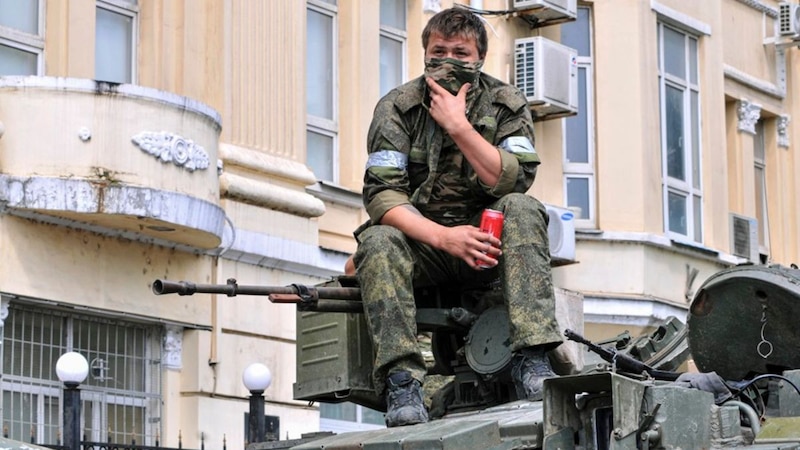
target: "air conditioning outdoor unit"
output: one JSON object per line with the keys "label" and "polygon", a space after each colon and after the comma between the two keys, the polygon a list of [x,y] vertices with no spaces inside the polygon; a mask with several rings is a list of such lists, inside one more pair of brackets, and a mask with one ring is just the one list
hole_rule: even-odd
{"label": "air conditioning outdoor unit", "polygon": [[731,247],[733,255],[746,259],[751,262],[756,263],[760,263],[759,248],[758,223],[757,219],[736,214],[731,213],[730,229],[731,241]]}
{"label": "air conditioning outdoor unit", "polygon": [[781,36],[786,36],[795,39],[800,38],[800,5],[789,2],[779,2],[779,29],[778,31]]}
{"label": "air conditioning outdoor unit", "polygon": [[546,204],[545,206],[549,219],[548,230],[551,260],[551,266],[558,266],[575,262],[576,254],[575,226],[574,215],[570,210],[565,208]]}
{"label": "air conditioning outdoor unit", "polygon": [[565,19],[572,19],[576,18],[577,12],[577,0],[511,0],[511,9],[519,11],[525,14],[529,13],[537,18],[538,21],[544,22]]}
{"label": "air conditioning outdoor unit", "polygon": [[520,89],[527,99],[534,113],[534,120],[540,120],[576,114],[578,110],[578,80],[577,51],[560,43],[541,37],[515,39],[515,85]]}

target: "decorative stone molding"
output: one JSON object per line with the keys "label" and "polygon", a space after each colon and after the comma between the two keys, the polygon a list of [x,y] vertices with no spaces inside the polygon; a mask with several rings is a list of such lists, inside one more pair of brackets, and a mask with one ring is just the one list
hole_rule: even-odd
{"label": "decorative stone molding", "polygon": [[790,115],[780,115],[777,119],[777,141],[779,146],[785,148],[790,148],[790,140],[788,132],[788,126],[791,119]]}
{"label": "decorative stone molding", "polygon": [[[4,327],[4,322],[6,318],[7,318],[9,314],[9,310],[10,300],[9,298],[3,297],[0,301],[0,328]],[[2,344],[2,340],[0,340],[0,344]]]}
{"label": "decorative stone molding", "polygon": [[761,106],[746,99],[740,99],[737,107],[738,121],[738,130],[746,132],[755,135],[756,133],[755,126],[760,117]]}
{"label": "decorative stone molding", "polygon": [[183,327],[172,325],[165,325],[165,333],[163,341],[163,354],[162,359],[164,367],[171,369],[182,369],[182,347]]}
{"label": "decorative stone molding", "polygon": [[205,170],[209,165],[209,160],[208,153],[199,145],[176,134],[164,131],[158,132],[144,131],[132,137],[132,142],[141,148],[141,150],[152,155],[165,163],[170,162],[191,172],[195,170]]}

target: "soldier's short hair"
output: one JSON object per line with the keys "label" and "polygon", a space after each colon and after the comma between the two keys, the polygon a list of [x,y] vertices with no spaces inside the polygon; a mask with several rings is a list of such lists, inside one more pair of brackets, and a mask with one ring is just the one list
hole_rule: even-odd
{"label": "soldier's short hair", "polygon": [[431,34],[439,34],[446,38],[450,38],[458,36],[466,38],[474,38],[476,42],[479,58],[484,59],[488,49],[488,39],[487,34],[483,20],[479,16],[464,8],[454,7],[442,11],[434,15],[427,23],[422,33],[422,41],[423,49],[427,50],[428,44]]}

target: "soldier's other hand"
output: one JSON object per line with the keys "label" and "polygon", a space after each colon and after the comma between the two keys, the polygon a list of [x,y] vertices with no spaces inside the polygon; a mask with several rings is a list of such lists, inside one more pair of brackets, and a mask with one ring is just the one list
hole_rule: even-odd
{"label": "soldier's other hand", "polygon": [[484,268],[478,266],[479,263],[485,266],[494,267],[497,265],[497,258],[503,254],[500,249],[501,241],[489,233],[482,232],[479,228],[469,225],[463,225],[449,228],[442,237],[441,244],[442,249],[453,256],[463,260],[472,268],[476,270],[480,270]]}

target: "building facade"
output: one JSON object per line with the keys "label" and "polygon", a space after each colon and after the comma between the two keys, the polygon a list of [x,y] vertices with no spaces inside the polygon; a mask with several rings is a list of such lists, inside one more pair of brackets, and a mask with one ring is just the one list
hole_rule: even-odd
{"label": "building facade", "polygon": [[[207,295],[159,297],[150,292],[155,278],[224,284],[230,277],[249,285],[314,284],[341,273],[355,245],[351,232],[366,219],[360,197],[367,130],[375,103],[387,90],[422,73],[421,31],[430,15],[455,3],[450,0],[202,0],[166,2],[151,0],[0,1],[0,215],[2,352],[0,420],[11,438],[54,444],[61,434],[61,386],[53,366],[64,351],[79,351],[89,360],[89,377],[82,385],[83,427],[90,440],[200,447],[244,442],[248,395],[241,374],[254,361],[269,366],[273,384],[266,390],[267,414],[278,417],[281,439],[329,427],[340,431],[380,425],[380,414],[354,405],[309,405],[291,398],[295,371],[295,311],[292,306],[271,304],[262,297]],[[575,251],[570,263],[552,269],[556,286],[583,294],[586,334],[595,338],[624,330],[640,331],[671,315],[684,319],[690,299],[705,278],[725,267],[746,262],[790,265],[800,260],[800,122],[800,36],[793,30],[795,5],[771,0],[615,0],[597,1],[476,0],[455,2],[484,16],[491,39],[484,72],[517,83],[519,43],[529,38],[544,38],[573,50],[566,66],[577,114],[544,114],[547,104],[535,104],[537,149],[543,162],[531,194],[548,204],[569,208],[574,215]]]}

